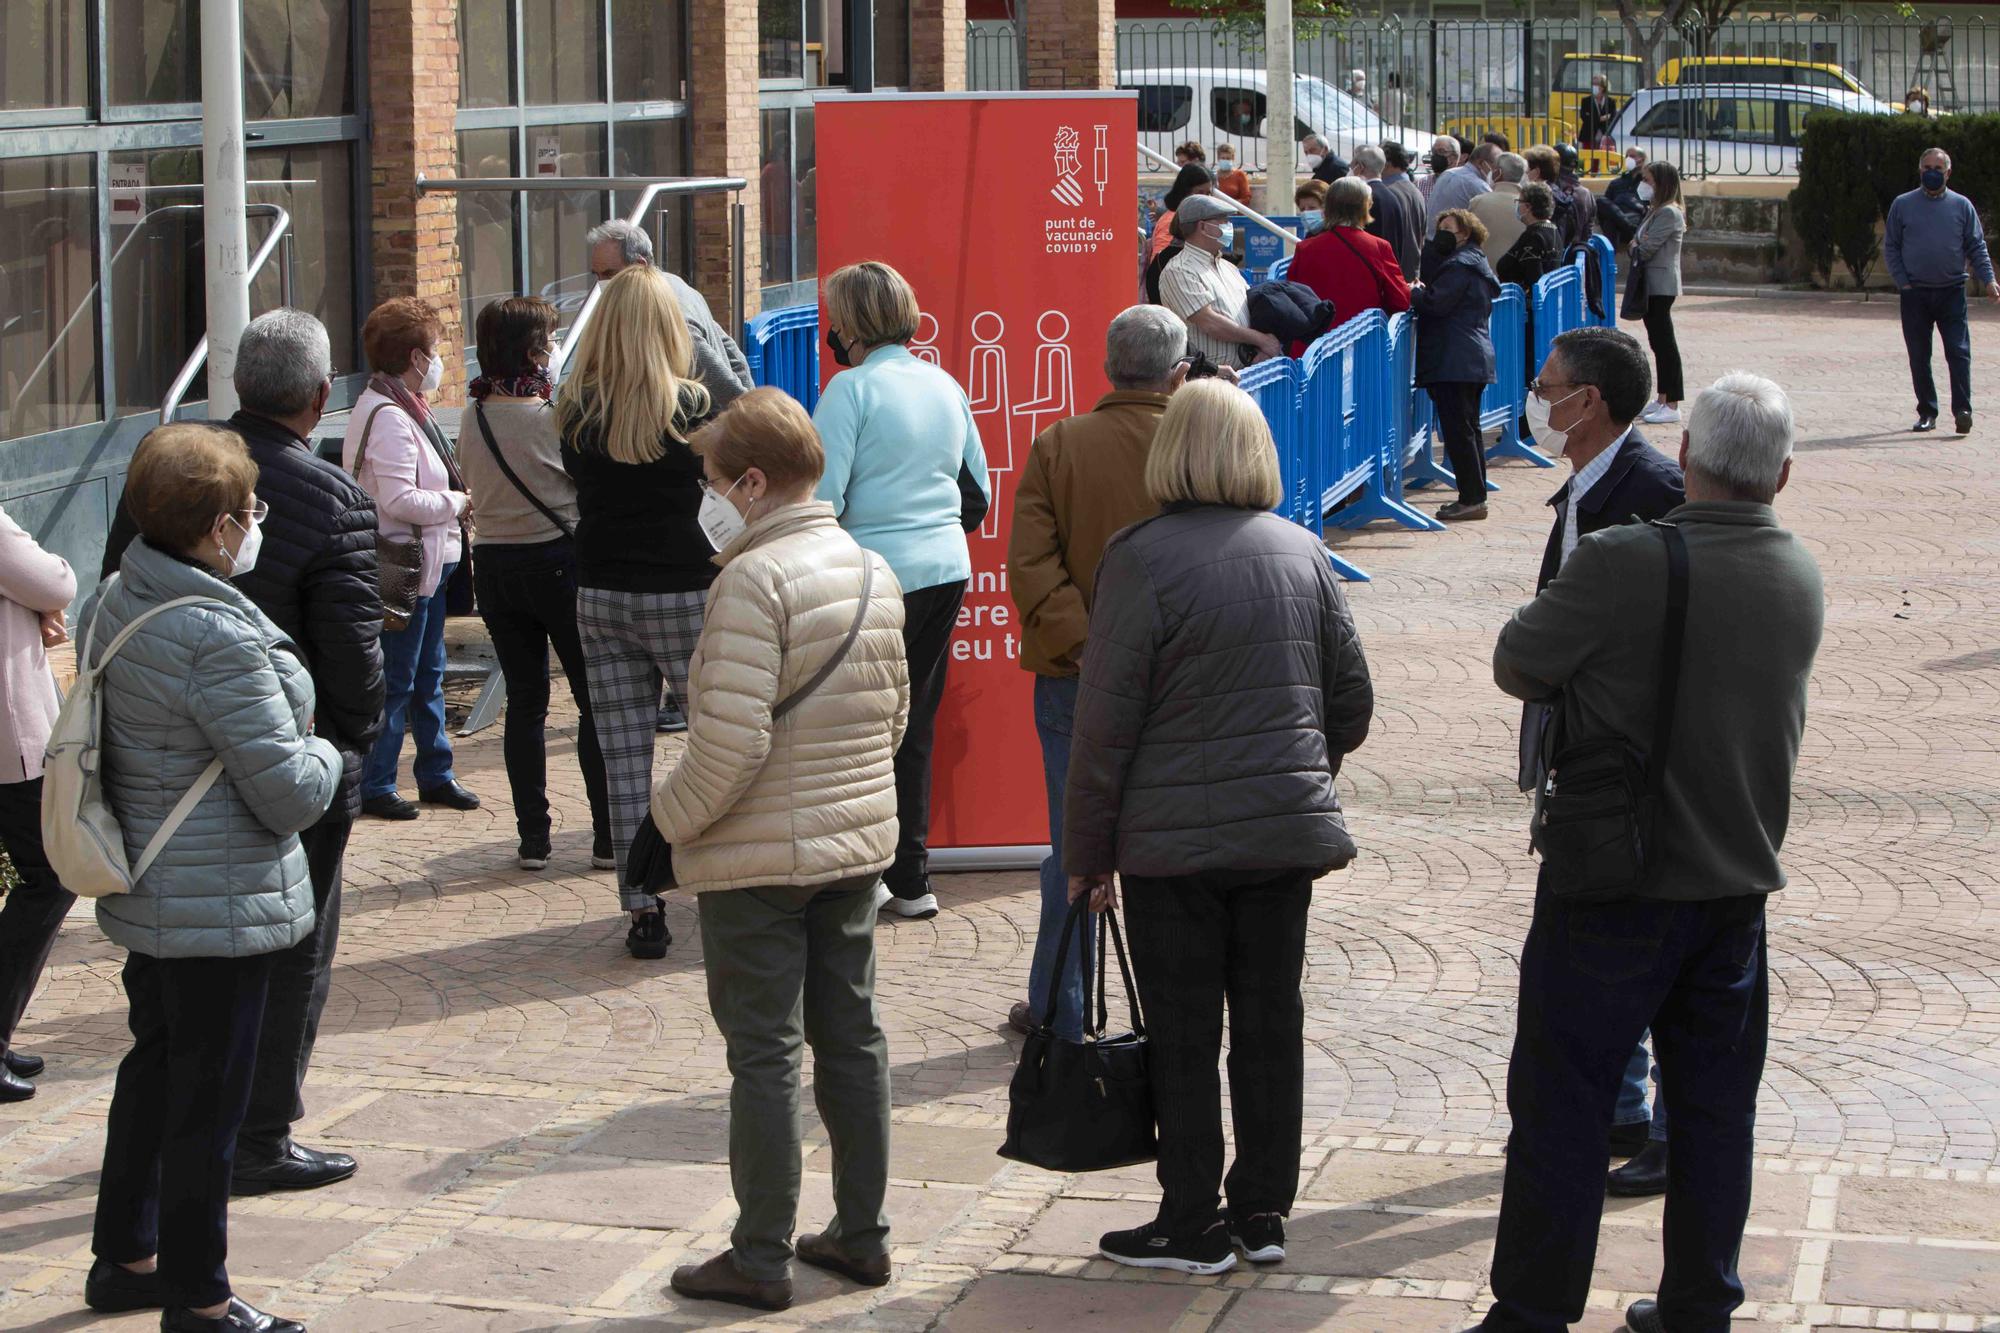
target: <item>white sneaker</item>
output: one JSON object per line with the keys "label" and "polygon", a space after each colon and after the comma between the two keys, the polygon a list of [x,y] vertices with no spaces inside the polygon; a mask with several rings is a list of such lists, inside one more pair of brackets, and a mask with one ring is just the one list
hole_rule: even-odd
{"label": "white sneaker", "polygon": [[934,894],[927,893],[913,899],[905,899],[894,896],[885,886],[878,889],[877,905],[878,917],[885,912],[907,919],[920,920],[933,918],[939,914],[939,904]]}
{"label": "white sneaker", "polygon": [[1641,420],[1650,424],[1679,424],[1682,419],[1678,410],[1665,404],[1655,402],[1647,407],[1641,414]]}

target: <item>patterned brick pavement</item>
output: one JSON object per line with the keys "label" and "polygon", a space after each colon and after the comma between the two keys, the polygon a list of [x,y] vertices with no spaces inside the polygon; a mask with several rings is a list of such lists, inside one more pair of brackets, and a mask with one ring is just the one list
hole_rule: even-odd
{"label": "patterned brick pavement", "polygon": [[[805,1269],[795,1309],[760,1326],[1011,1331],[1083,1322],[1119,1329],[1455,1330],[1479,1304],[1497,1203],[1514,967],[1534,876],[1512,774],[1515,712],[1486,674],[1493,630],[1530,589],[1556,476],[1508,465],[1492,522],[1433,536],[1378,529],[1342,542],[1378,579],[1352,593],[1380,693],[1376,735],[1345,771],[1363,860],[1323,885],[1315,905],[1308,985],[1307,1183],[1282,1268],[1205,1280],[1137,1275],[1089,1257],[1098,1231],[1146,1216],[1153,1183],[1145,1170],[1063,1179],[994,1157],[1015,1048],[1000,1020],[1023,986],[1036,908],[1030,875],[966,875],[944,882],[945,916],[881,928],[881,992],[895,1072],[895,1284],[862,1294]],[[1681,322],[1692,384],[1739,365],[1772,374],[1793,391],[1805,437],[1783,512],[1825,562],[1831,605],[1787,851],[1793,882],[1773,910],[1773,1037],[1742,1321],[1785,1333],[1842,1328],[2000,1330],[2000,894],[1990,862],[2000,801],[2000,592],[1994,589],[1996,424],[1969,441],[1901,435],[1911,411],[1891,305],[1690,297]],[[329,1330],[670,1329],[731,1322],[664,1292],[669,1266],[724,1244],[729,1223],[723,1054],[705,1009],[698,931],[686,902],[669,908],[678,943],[661,965],[626,958],[607,876],[590,874],[579,786],[557,739],[561,829],[549,872],[516,871],[495,730],[463,745],[461,770],[488,801],[477,814],[361,828],[353,854],[342,950],[302,1137],[357,1152],[361,1176],[321,1193],[238,1203],[231,1265],[247,1295]],[[110,1072],[126,1045],[115,953],[81,914],[69,924],[21,1038],[51,1059],[38,1099],[0,1112],[0,1325],[42,1331],[153,1326],[146,1316],[97,1321],[79,1303]],[[1608,1207],[1589,1331],[1616,1329],[1623,1302],[1657,1276],[1659,1202]],[[830,1208],[824,1136],[810,1120],[803,1226]],[[1989,384],[2000,324],[1982,307],[1976,335]]]}

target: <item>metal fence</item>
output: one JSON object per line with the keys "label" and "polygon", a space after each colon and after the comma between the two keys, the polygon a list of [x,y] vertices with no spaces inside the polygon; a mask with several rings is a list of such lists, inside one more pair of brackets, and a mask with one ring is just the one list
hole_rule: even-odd
{"label": "metal fence", "polygon": [[[2000,111],[2000,27],[1983,19],[1785,19],[1730,22],[1711,32],[1697,27],[1655,30],[1649,18],[1635,30],[1615,19],[1488,21],[1392,19],[1302,25],[1295,55],[1296,74],[1347,94],[1362,75],[1360,100],[1379,123],[1430,130],[1507,129],[1517,145],[1577,140],[1578,109],[1594,74],[1604,74],[1616,101],[1671,81],[1699,105],[1660,113],[1648,125],[1635,115],[1625,129],[1688,142],[1674,156],[1694,175],[1794,174],[1798,133],[1810,104],[1826,100],[1815,92],[1748,98],[1731,90],[1748,83],[1857,95],[1899,106],[1911,88],[1924,88],[1934,114]],[[1238,39],[1215,24],[1199,21],[1120,21],[1116,48],[1120,82],[1170,68],[1260,79],[1265,65],[1261,41]],[[1015,23],[980,21],[968,25],[968,85],[979,91],[1020,87],[1021,48]],[[1213,92],[1192,97],[1182,136],[1211,144],[1232,139],[1227,115],[1238,106]]]}

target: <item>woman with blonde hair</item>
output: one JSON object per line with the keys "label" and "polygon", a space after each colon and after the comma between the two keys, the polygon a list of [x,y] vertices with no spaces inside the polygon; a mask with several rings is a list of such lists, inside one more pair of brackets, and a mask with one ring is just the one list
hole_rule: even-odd
{"label": "woman with blonde hair", "polygon": [[672,287],[658,268],[630,267],[605,284],[595,319],[586,326],[555,402],[563,468],[576,484],[576,616],[588,677],[588,690],[605,770],[611,838],[622,906],[633,916],[626,943],[635,958],[660,958],[670,942],[660,898],[624,881],[627,856],[646,807],[663,680],[675,697],[687,703],[688,661],[701,634],[704,600],[717,571],[700,521],[702,468],[687,441],[710,416],[709,395],[692,376],[692,339]]}
{"label": "woman with blonde hair", "polygon": [[939,912],[928,874],[932,733],[944,686],[950,640],[971,571],[966,534],[982,523],[992,498],[985,457],[967,395],[949,374],[907,350],[920,319],[917,297],[902,275],[884,263],[866,261],[839,269],[823,281],[828,344],[846,370],[831,379],[812,418],[823,443],[827,464],[817,492],[857,542],[887,560],[903,590],[905,642],[911,686],[910,724],[896,757],[897,805],[901,830],[895,863],[887,870],[876,904],[906,918],[929,918]]}
{"label": "woman with blonde hair", "polygon": [[693,441],[705,467],[709,531],[720,543],[708,619],[690,671],[696,686],[686,750],[652,796],[652,813],[672,853],[677,886],[698,894],[711,1011],[725,1039],[731,1076],[729,1163],[740,1212],[728,1251],[674,1272],[671,1286],[683,1295],[776,1310],[788,1305],[799,1185],[800,1047],[813,1049],[815,1099],[832,1145],[835,1217],[822,1233],[797,1237],[797,1258],[871,1287],[890,1277],[886,1216],[890,1101],[887,1051],[874,1004],[874,885],[897,851],[894,755],[910,708],[901,591],[886,561],[860,547],[813,492],[826,461],[813,425],[797,402],[773,388],[747,393]]}
{"label": "woman with blonde hair", "polygon": [[[1212,1275],[1234,1266],[1237,1249],[1255,1264],[1284,1258],[1284,1221],[1298,1190],[1303,1095],[1303,963],[1312,882],[1356,855],[1334,787],[1342,759],[1367,737],[1373,693],[1356,631],[1322,545],[1311,533],[1270,513],[1282,492],[1270,429],[1247,393],[1214,379],[1184,384],[1165,411],[1146,466],[1146,489],[1163,512],[1114,538],[1098,569],[1067,778],[1064,855],[1072,902],[1087,895],[1097,911],[1118,905],[1113,873],[1122,879],[1136,980],[1150,1041],[1162,1200],[1155,1221],[1101,1238],[1100,1254],[1124,1264]],[[1230,1086],[1237,1150],[1222,1210],[1223,1144],[1218,1067],[1226,999],[1231,1033]]]}

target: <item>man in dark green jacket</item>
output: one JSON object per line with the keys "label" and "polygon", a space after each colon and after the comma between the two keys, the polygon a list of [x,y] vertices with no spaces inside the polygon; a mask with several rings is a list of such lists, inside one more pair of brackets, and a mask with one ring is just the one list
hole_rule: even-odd
{"label": "man in dark green jacket", "polygon": [[[1497,1298],[1483,1328],[1554,1333],[1583,1318],[1601,1213],[1607,1134],[1622,1072],[1639,1035],[1651,1026],[1677,1144],[1669,1163],[1666,1275],[1658,1301],[1638,1301],[1626,1314],[1633,1333],[1723,1333],[1744,1295],[1735,1262],[1749,1207],[1755,1105],[1767,1040],[1764,898],[1786,884],[1779,860],[1803,727],[1808,679],[1824,623],[1821,574],[1802,542],[1779,526],[1771,502],[1788,481],[1794,424],[1785,394],[1772,382],[1739,372],[1722,378],[1697,399],[1680,449],[1688,502],[1665,516],[1685,536],[1690,574],[1685,639],[1669,758],[1642,888],[1622,901],[1578,905],[1544,866],[1522,962],[1517,1034],[1507,1096],[1513,1127],[1492,1283]],[[1660,648],[1667,603],[1667,546],[1654,526],[1629,525],[1585,537],[1555,579],[1502,630],[1493,660],[1497,684],[1522,700],[1562,699],[1567,742],[1616,736],[1640,752],[1650,748],[1660,686]]]}

